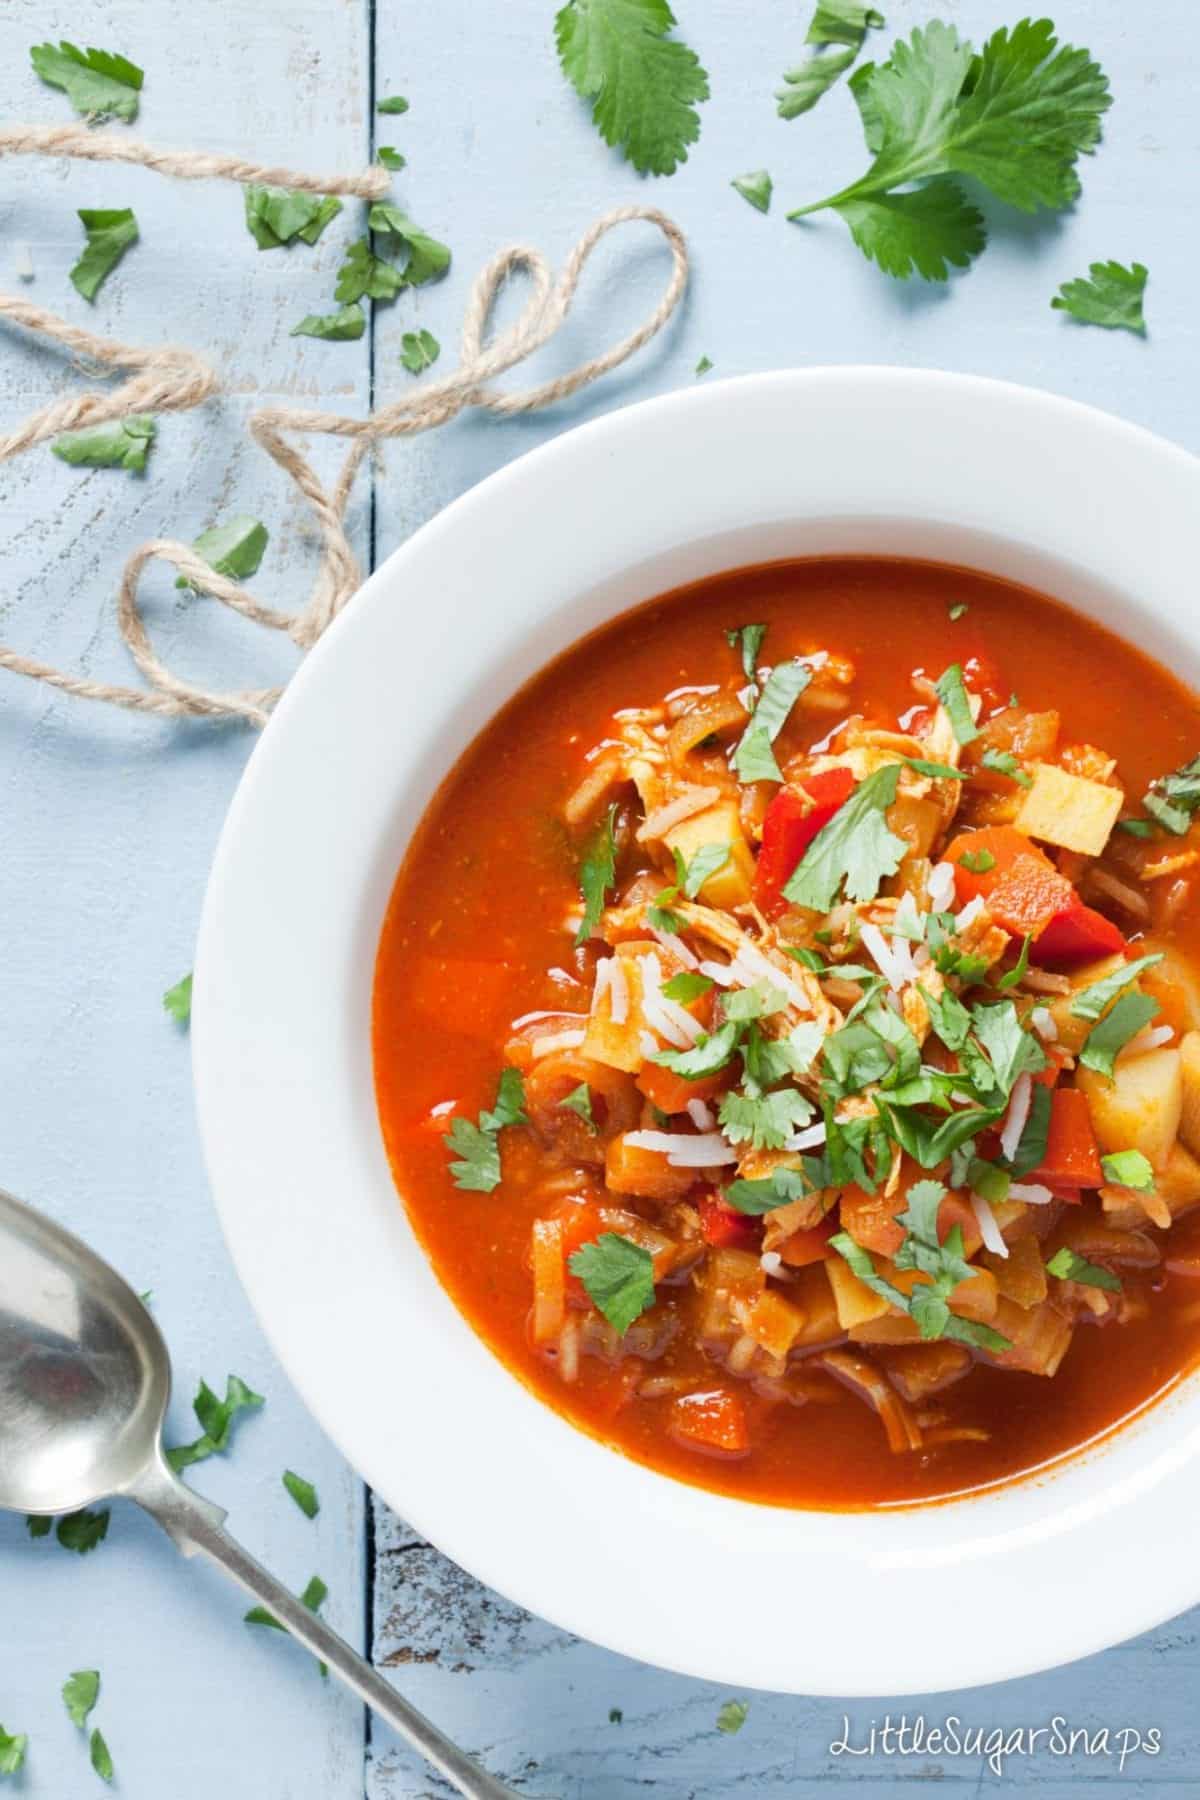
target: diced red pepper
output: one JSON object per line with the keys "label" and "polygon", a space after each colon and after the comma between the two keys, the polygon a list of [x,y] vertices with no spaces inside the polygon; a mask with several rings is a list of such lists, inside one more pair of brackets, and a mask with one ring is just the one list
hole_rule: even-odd
{"label": "diced red pepper", "polygon": [[1099,1187],[1103,1179],[1100,1156],[1086,1097],[1080,1090],[1072,1088],[1054,1088],[1052,1092],[1046,1151],[1040,1166],[1022,1179],[1049,1187],[1064,1198],[1078,1199],[1078,1189]]}
{"label": "diced red pepper", "polygon": [[698,1204],[702,1234],[706,1242],[714,1248],[735,1248],[757,1250],[761,1241],[761,1221],[738,1211],[712,1193],[700,1197]]}
{"label": "diced red pepper", "polygon": [[987,908],[993,920],[1018,939],[1031,935],[1037,944],[1042,933],[1058,918],[1080,904],[1072,886],[1039,851],[1017,856],[987,897]]}
{"label": "diced red pepper", "polygon": [[1072,966],[1122,952],[1125,948],[1125,941],[1118,927],[1096,910],[1085,905],[1073,894],[1073,904],[1051,919],[1031,947],[1031,959],[1039,965]]}
{"label": "diced red pepper", "polygon": [[782,891],[811,842],[845,802],[856,784],[850,770],[839,767],[808,776],[798,788],[784,787],[773,798],[764,815],[762,840],[755,872],[754,899],[765,916],[777,915],[786,905]]}
{"label": "diced red pepper", "polygon": [[[1037,965],[1072,966],[1122,951],[1125,942],[1116,925],[1082,902],[1073,886],[1038,846],[1012,826],[1000,826],[957,835],[945,855],[954,866],[956,891],[960,905],[982,895],[994,920],[1016,938],[1032,935],[1030,958]],[[993,858],[991,867],[979,873],[962,866],[964,854],[973,860],[982,852]]]}
{"label": "diced red pepper", "polygon": [[713,1391],[685,1394],[674,1401],[671,1411],[671,1432],[690,1446],[725,1455],[742,1455],[750,1448],[748,1425],[744,1406],[740,1397],[723,1389]]}

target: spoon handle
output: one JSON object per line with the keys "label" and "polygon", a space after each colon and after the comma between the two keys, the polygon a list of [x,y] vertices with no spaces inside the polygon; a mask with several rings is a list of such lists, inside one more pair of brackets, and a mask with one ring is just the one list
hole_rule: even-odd
{"label": "spoon handle", "polygon": [[203,1553],[257,1600],[303,1644],[446,1777],[467,1800],[529,1800],[487,1773],[405,1700],[350,1645],[304,1605],[223,1529],[224,1511],[183,1484],[164,1463],[158,1463],[126,1493],[154,1517],[186,1555]]}

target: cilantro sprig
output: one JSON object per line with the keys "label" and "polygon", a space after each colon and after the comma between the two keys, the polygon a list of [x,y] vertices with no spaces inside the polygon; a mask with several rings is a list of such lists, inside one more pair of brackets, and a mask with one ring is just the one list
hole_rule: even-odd
{"label": "cilantro sprig", "polygon": [[63,91],[76,112],[89,120],[99,121],[112,116],[129,123],[137,116],[139,95],[144,81],[143,70],[120,54],[95,48],[83,50],[63,39],[57,46],[49,42],[31,47],[30,58],[34,70],[44,82]]}
{"label": "cilantro sprig", "polygon": [[520,1071],[513,1067],[506,1067],[500,1076],[495,1108],[482,1110],[475,1123],[461,1116],[455,1116],[446,1135],[447,1148],[455,1155],[449,1166],[454,1184],[462,1190],[492,1192],[500,1183],[502,1175],[499,1146],[499,1132],[506,1127],[527,1123],[524,1107],[524,1089]]}
{"label": "cilantro sprig", "polygon": [[641,1315],[655,1303],[653,1259],[645,1248],[614,1232],[603,1232],[595,1241],[586,1243],[568,1258],[569,1270],[579,1278],[592,1302],[622,1336]]}
{"label": "cilantro sprig", "polygon": [[1120,1279],[1109,1270],[1089,1262],[1068,1247],[1062,1247],[1045,1264],[1047,1272],[1058,1279],[1115,1292],[1122,1292]]}
{"label": "cilantro sprig", "polygon": [[1081,277],[1065,282],[1050,302],[1052,308],[1066,312],[1079,323],[1096,325],[1112,329],[1125,329],[1143,337],[1147,332],[1142,302],[1149,273],[1145,265],[1135,262],[1128,268],[1112,260],[1090,264],[1088,279]]}
{"label": "cilantro sprig", "polygon": [[747,783],[763,780],[782,782],[783,777],[773,753],[772,746],[783,728],[796,701],[809,685],[813,677],[812,667],[798,658],[772,667],[754,702],[750,721],[734,751],[733,766],[741,781]]}
{"label": "cilantro sprig", "polygon": [[863,780],[811,842],[782,892],[792,904],[828,913],[842,888],[849,899],[863,901],[875,898],[883,879],[895,872],[908,847],[905,841],[887,828],[885,811],[895,800],[900,770],[900,764],[884,765]]}
{"label": "cilantro sprig", "polygon": [[563,73],[578,94],[591,104],[593,121],[607,145],[618,148],[641,174],[670,175],[687,157],[688,147],[699,137],[700,121],[695,106],[709,97],[708,77],[693,50],[667,35],[677,23],[666,0],[568,0],[555,17],[555,41]]}

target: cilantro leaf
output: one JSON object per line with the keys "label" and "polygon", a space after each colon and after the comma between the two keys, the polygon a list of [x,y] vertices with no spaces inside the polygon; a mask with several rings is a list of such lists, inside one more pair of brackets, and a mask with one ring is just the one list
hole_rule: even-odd
{"label": "cilantro leaf", "polygon": [[883,765],[862,781],[812,841],[784,888],[784,896],[790,903],[822,912],[829,911],[844,883],[847,898],[864,901],[875,898],[882,880],[895,872],[908,847],[905,841],[887,829],[885,810],[895,801],[900,764]]}
{"label": "cilantro leaf", "polygon": [[1021,767],[1016,757],[1012,752],[993,748],[988,748],[983,751],[981,758],[981,766],[992,771],[1005,775],[1021,786],[1028,788],[1032,786],[1032,779]]}
{"label": "cilantro leaf", "polygon": [[812,1185],[805,1180],[801,1171],[787,1167],[777,1167],[767,1177],[735,1180],[723,1192],[721,1197],[729,1206],[748,1216],[761,1216],[804,1196],[813,1191]]}
{"label": "cilantro leaf", "polygon": [[900,1105],[898,1098],[880,1095],[879,1103],[886,1118],[888,1130],[897,1143],[925,1169],[935,1169],[953,1153],[982,1130],[996,1123],[1003,1115],[1004,1107],[964,1108],[935,1123],[916,1111]]}
{"label": "cilantro leaf", "polygon": [[18,1773],[23,1766],[28,1744],[27,1734],[8,1734],[0,1724],[0,1777]]}
{"label": "cilantro leaf", "polygon": [[311,1520],[316,1517],[320,1509],[319,1499],[314,1485],[288,1468],[281,1477],[283,1486],[307,1518]]}
{"label": "cilantro leaf", "polygon": [[696,899],[707,880],[726,865],[731,855],[731,846],[727,843],[712,842],[701,846],[680,873],[680,886],[686,899]]}
{"label": "cilantro leaf", "polygon": [[398,95],[392,95],[377,101],[375,110],[378,114],[389,115],[398,115],[406,113],[409,109],[409,103],[406,97]]}
{"label": "cilantro leaf", "polygon": [[171,1448],[166,1451],[166,1459],[175,1472],[223,1452],[228,1448],[234,1421],[241,1412],[261,1408],[265,1400],[237,1376],[232,1374],[227,1377],[226,1396],[222,1401],[202,1379],[192,1406],[203,1434],[190,1444]]}
{"label": "cilantro leaf", "polygon": [[640,1315],[655,1303],[653,1260],[648,1251],[619,1234],[604,1231],[594,1242],[586,1243],[568,1258],[569,1270],[579,1278],[592,1302],[622,1336]]}
{"label": "cilantro leaf", "polygon": [[702,376],[711,370],[714,366],[713,361],[704,353],[698,361],[695,367],[694,373],[696,377]]}
{"label": "cilantro leaf", "polygon": [[784,990],[771,986],[766,980],[755,982],[750,987],[730,990],[723,997],[722,1003],[725,1019],[746,1022],[772,1016],[784,1010],[788,1003]]}
{"label": "cilantro leaf", "polygon": [[1090,1263],[1069,1248],[1063,1246],[1045,1264],[1047,1272],[1058,1279],[1073,1281],[1085,1286],[1097,1287],[1112,1292],[1122,1292],[1121,1281],[1111,1271]]}
{"label": "cilantro leaf", "polygon": [[683,1050],[666,1050],[656,1053],[651,1060],[671,1070],[685,1079],[696,1080],[719,1072],[731,1060],[737,1049],[742,1028],[737,1020],[728,1020],[714,1032],[702,1036],[695,1045]]}
{"label": "cilantro leaf", "polygon": [[789,1135],[813,1118],[814,1108],[804,1095],[794,1088],[785,1088],[758,1096],[733,1090],[722,1097],[719,1107],[720,1124],[725,1135],[733,1145],[748,1143],[756,1150],[782,1148]]}
{"label": "cilantro leaf", "polygon": [[1043,1083],[1035,1083],[1032,1087],[1029,1110],[1016,1148],[1012,1157],[1004,1161],[1004,1169],[1014,1178],[1018,1179],[1040,1167],[1045,1162],[1052,1108],[1050,1089]]}
{"label": "cilantro leaf", "polygon": [[560,1108],[568,1110],[576,1114],[593,1133],[597,1130],[593,1113],[591,1095],[588,1084],[584,1080],[558,1103]]}
{"label": "cilantro leaf", "polygon": [[563,72],[579,95],[592,103],[592,118],[606,144],[618,148],[641,174],[670,175],[687,156],[687,147],[698,139],[700,123],[695,104],[709,98],[708,76],[689,47],[665,36],[677,23],[666,0],[568,0],[555,17],[555,40]]}
{"label": "cilantro leaf", "polygon": [[89,1747],[91,1767],[106,1783],[111,1784],[114,1779],[114,1767],[111,1755],[106,1742],[98,1727],[91,1732]]}
{"label": "cilantro leaf", "polygon": [[190,1023],[193,979],[193,974],[189,973],[162,995],[162,1007],[177,1023],[186,1026]]}
{"label": "cilantro leaf", "polygon": [[341,305],[348,306],[366,297],[380,302],[394,299],[404,284],[404,274],[394,263],[376,256],[368,238],[364,237],[351,243],[347,248],[336,281],[334,297]]}
{"label": "cilantro leaf", "polygon": [[373,233],[384,235],[406,249],[408,254],[402,273],[402,284],[408,286],[422,285],[443,275],[451,263],[451,253],[448,247],[426,233],[391,202],[379,201],[370,206],[367,223]]}
{"label": "cilantro leaf", "polygon": [[105,1507],[95,1512],[83,1509],[59,1518],[56,1528],[56,1535],[60,1545],[79,1554],[87,1554],[96,1548],[106,1537],[110,1520],[110,1508]]}
{"label": "cilantro leaf", "polygon": [[1090,1020],[1098,1020],[1113,1000],[1143,972],[1163,961],[1163,953],[1153,953],[1124,964],[1111,974],[1076,993],[1070,1002],[1069,1011],[1074,1016]]}
{"label": "cilantro leaf", "polygon": [[922,988],[921,992],[934,1033],[948,1049],[956,1051],[962,1049],[969,1037],[972,1026],[971,1015],[955,994],[948,988],[938,997],[927,988]]}
{"label": "cilantro leaf", "polygon": [[810,57],[807,61],[784,73],[785,87],[776,91],[778,116],[786,120],[800,116],[813,108],[826,92],[854,62],[858,53],[857,48],[844,50]]}
{"label": "cilantro leaf", "polygon": [[53,1518],[46,1516],[39,1516],[29,1515],[26,1519],[26,1525],[30,1538],[37,1539],[48,1536],[53,1528]]}
{"label": "cilantro leaf", "polygon": [[731,185],[751,206],[763,213],[768,212],[773,188],[772,178],[767,170],[761,169],[732,178]]}
{"label": "cilantro leaf", "polygon": [[343,210],[341,201],[332,196],[323,197],[304,191],[250,184],[244,189],[244,213],[246,225],[261,251],[282,247],[298,239],[310,245],[316,243],[329,223]]}
{"label": "cilantro leaf", "polygon": [[479,1122],[481,1128],[490,1131],[498,1131],[506,1127],[524,1124],[528,1122],[524,1109],[524,1086],[520,1070],[512,1066],[506,1066],[499,1077],[497,1097],[494,1109],[481,1112]]}
{"label": "cilantro leaf", "polygon": [[614,802],[609,808],[604,820],[593,835],[585,851],[580,868],[580,888],[584,903],[584,911],[573,944],[578,948],[594,934],[604,909],[605,899],[615,880],[615,851],[614,826],[618,808]]}
{"label": "cilantro leaf", "polygon": [[156,432],[156,424],[152,415],[130,415],[120,420],[65,433],[56,438],[51,448],[54,454],[69,465],[100,468],[120,468],[133,472],[144,472]]}
{"label": "cilantro leaf", "polygon": [[1146,266],[1136,262],[1128,269],[1115,261],[1091,263],[1089,270],[1090,279],[1081,277],[1064,283],[1051,301],[1052,308],[1065,311],[1081,323],[1124,329],[1144,336],[1146,332],[1143,299],[1148,273]]}
{"label": "cilantro leaf", "polygon": [[989,1097],[989,1089],[1006,1102],[1018,1077],[1023,1073],[1035,1074],[1046,1067],[1047,1057],[1037,1037],[1026,1029],[1012,1000],[993,1003],[976,1005],[971,1010],[974,1037],[986,1053],[986,1065],[969,1044],[963,1063],[970,1080],[982,1097]]}
{"label": "cilantro leaf", "polygon": [[839,1097],[858,1092],[872,1083],[879,1083],[892,1070],[892,1059],[884,1040],[861,1018],[845,1024],[826,1038],[823,1051],[824,1064],[832,1090]]}
{"label": "cilantro leaf", "polygon": [[770,734],[765,726],[751,720],[736,748],[734,759],[734,766],[740,781],[746,784],[762,781],[783,782],[783,776],[772,750]]}
{"label": "cilantro leaf", "polygon": [[795,702],[812,681],[812,667],[796,658],[772,668],[755,703],[750,723],[734,751],[733,765],[740,779],[745,783],[765,779],[781,781],[782,777],[770,748],[785,724]]}
{"label": "cilantro leaf", "polygon": [[525,1123],[523,1081],[519,1070],[506,1066],[500,1077],[495,1109],[480,1111],[477,1124],[462,1116],[455,1116],[446,1135],[446,1146],[457,1158],[448,1165],[455,1186],[468,1191],[491,1192],[500,1184],[502,1176],[498,1133],[506,1127]]}
{"label": "cilantro leaf", "polygon": [[417,374],[432,366],[440,354],[440,344],[430,331],[423,328],[415,332],[405,332],[402,337],[401,362],[409,372]]}
{"label": "cilantro leaf", "polygon": [[[1159,824],[1174,835],[1184,835],[1188,829],[1193,815],[1200,805],[1200,756],[1197,756],[1176,770],[1156,780],[1143,798],[1143,805]],[[1127,829],[1138,821],[1125,822]]]}
{"label": "cilantro leaf", "polygon": [[996,866],[996,858],[988,849],[983,849],[977,852],[965,851],[958,860],[960,866],[969,873],[980,874],[988,872]]}
{"label": "cilantro leaf", "polygon": [[886,22],[884,16],[874,8],[863,4],[861,0],[818,0],[805,42],[816,45],[832,43],[860,46],[869,28],[882,28]]}
{"label": "cilantro leaf", "polygon": [[1005,990],[1015,986],[1022,980],[1028,971],[1030,950],[1033,939],[1033,933],[1025,933],[1016,964],[1009,970],[998,978],[996,984],[999,989]]}
{"label": "cilantro leaf", "polygon": [[832,1236],[829,1241],[831,1245],[849,1266],[856,1278],[878,1296],[907,1313],[909,1309],[908,1296],[893,1284],[877,1274],[872,1256],[856,1242],[848,1233],[843,1231]]}
{"label": "cilantro leaf", "polygon": [[362,337],[366,322],[361,306],[356,302],[342,307],[337,311],[324,314],[307,314],[291,329],[290,336],[302,335],[329,341],[353,341]]}
{"label": "cilantro leaf", "polygon": [[743,1726],[748,1715],[749,1703],[742,1700],[731,1700],[724,1703],[719,1710],[716,1721],[718,1730],[726,1734],[736,1734]]}
{"label": "cilantro leaf", "polygon": [[[217,573],[239,581],[247,579],[257,572],[269,539],[267,528],[259,521],[247,515],[237,515],[224,524],[216,524],[203,531],[193,543],[192,549]],[[192,585],[186,577],[178,576],[175,586],[184,590]]]}
{"label": "cilantro leaf", "polygon": [[1155,1179],[1153,1167],[1143,1153],[1134,1149],[1105,1154],[1101,1159],[1102,1172],[1108,1182],[1140,1192],[1153,1192]]}
{"label": "cilantro leaf", "polygon": [[798,1023],[784,1038],[766,1038],[755,1023],[751,1024],[742,1048],[747,1076],[762,1086],[811,1070],[823,1040],[821,1027],[812,1020]]}
{"label": "cilantro leaf", "polygon": [[974,722],[963,678],[963,671],[960,664],[954,663],[946,669],[935,684],[935,691],[949,718],[954,735],[959,744],[965,746],[978,737],[979,731]]}
{"label": "cilantro leaf", "polygon": [[72,1673],[62,1687],[62,1699],[72,1722],[81,1729],[86,1729],[88,1717],[97,1702],[100,1685],[99,1671],[93,1670],[83,1670]]}
{"label": "cilantro leaf", "polygon": [[85,249],[69,273],[69,279],[84,299],[93,303],[100,287],[129,247],[138,240],[138,227],[133,211],[126,208],[117,210],[79,209],[78,216],[84,227],[86,238]]}
{"label": "cilantro leaf", "polygon": [[662,991],[665,997],[686,1006],[712,989],[715,984],[712,979],[695,972],[685,970],[673,976],[663,984]]}
{"label": "cilantro leaf", "polygon": [[964,196],[956,183],[940,176],[918,189],[873,197],[847,198],[834,209],[843,217],[858,248],[887,274],[904,280],[914,271],[927,280],[946,281],[951,267],[965,267],[987,244],[983,216]]}
{"label": "cilantro leaf", "polygon": [[144,81],[144,72],[130,61],[117,53],[91,48],[84,51],[63,39],[57,47],[49,42],[31,47],[30,58],[34,70],[43,81],[63,91],[77,113],[89,119],[101,120],[111,116],[130,122],[137,116],[138,96]]}
{"label": "cilantro leaf", "polygon": [[768,628],[765,623],[753,623],[726,630],[725,635],[730,646],[739,652],[743,670],[748,682],[756,681],[757,659]]}
{"label": "cilantro leaf", "polygon": [[406,164],[406,158],[391,146],[379,145],[376,150],[377,160],[390,171],[397,172],[404,168]]}
{"label": "cilantro leaf", "polygon": [[1079,1054],[1080,1064],[1113,1079],[1115,1058],[1124,1047],[1160,1010],[1158,1001],[1150,996],[1137,993],[1125,993],[1115,1004],[1108,1013],[1092,1027]]}
{"label": "cilantro leaf", "polygon": [[961,781],[967,779],[966,772],[946,764],[907,755],[904,760],[917,774],[933,779],[948,779]]}

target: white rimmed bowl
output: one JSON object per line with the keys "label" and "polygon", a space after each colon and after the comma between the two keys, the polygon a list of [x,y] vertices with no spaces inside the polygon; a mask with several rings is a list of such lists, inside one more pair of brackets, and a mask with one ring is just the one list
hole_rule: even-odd
{"label": "white rimmed bowl", "polygon": [[[1200,462],[1140,429],[1040,391],[928,372],[847,366],[717,382],[615,413],[519,459],[450,506],[380,568],[299,671],[249,764],[222,836],[206,899],[196,971],[193,1041],[200,1123],[217,1206],[239,1273],[276,1352],[329,1435],[386,1501],[473,1575],[559,1625],[634,1657],[737,1685],[830,1695],[895,1695],[988,1682],[1052,1666],[1117,1642],[1200,1601],[1194,1522],[1200,1498],[1200,1380],[1192,1379],[1115,1435],[1039,1476],[961,1501],[914,1509],[838,1514],[773,1509],[718,1496],[653,1473],[581,1433],[545,1406],[494,1358],[439,1287],[394,1189],[376,1116],[369,1040],[374,954],[389,892],[409,836],[435,786],[498,705],[558,651],[635,602],[714,571],[784,556],[880,551],[963,563],[1039,587],[1103,622],[1196,684],[1200,678],[1195,572],[1200,563]],[[922,1628],[947,1593],[965,1601],[970,1630]]]}

